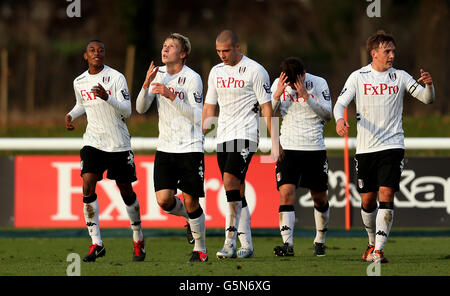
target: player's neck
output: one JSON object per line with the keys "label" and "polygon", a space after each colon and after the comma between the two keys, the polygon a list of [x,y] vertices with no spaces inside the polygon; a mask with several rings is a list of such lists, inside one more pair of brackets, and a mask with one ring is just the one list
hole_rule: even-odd
{"label": "player's neck", "polygon": [[372,68],[373,69],[378,72],[384,72],[388,70],[389,70],[389,68],[385,68],[387,67],[381,65],[377,65],[377,64],[372,62],[371,66]]}
{"label": "player's neck", "polygon": [[238,64],[239,64],[243,57],[243,55],[241,52],[237,57],[233,64],[229,65],[232,66],[234,66]]}
{"label": "player's neck", "polygon": [[104,65],[98,66],[89,65],[89,67],[88,71],[90,75],[94,75],[99,73],[104,69]]}
{"label": "player's neck", "polygon": [[182,69],[184,65],[181,61],[180,63],[172,63],[166,64],[166,70],[168,74],[173,75],[174,75],[180,72]]}

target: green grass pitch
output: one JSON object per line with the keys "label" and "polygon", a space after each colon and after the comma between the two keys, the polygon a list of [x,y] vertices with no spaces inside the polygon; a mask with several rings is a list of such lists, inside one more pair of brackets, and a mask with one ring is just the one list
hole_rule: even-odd
{"label": "green grass pitch", "polygon": [[[103,237],[107,252],[105,257],[97,259],[95,263],[80,262],[80,272],[82,276],[246,276],[365,276],[369,263],[361,262],[360,257],[367,244],[366,237],[327,237],[327,255],[319,258],[313,256],[312,237],[294,237],[295,256],[285,258],[273,256],[273,247],[281,243],[281,238],[274,236],[257,236],[253,238],[255,249],[255,256],[248,259],[234,259],[218,260],[215,256],[216,251],[222,247],[224,239],[219,236],[207,237],[207,244],[209,255],[209,261],[205,263],[188,263],[192,247],[183,236],[146,237],[147,257],[144,262],[131,262],[132,248],[131,237]],[[4,237],[0,239],[0,276],[66,276],[66,270],[70,263],[67,258],[70,253],[79,254],[81,258],[87,253],[90,242],[89,237],[45,238]],[[381,264],[380,275],[417,276],[450,276],[450,237],[443,237],[391,237],[386,245],[385,255],[391,261],[387,264]]]}

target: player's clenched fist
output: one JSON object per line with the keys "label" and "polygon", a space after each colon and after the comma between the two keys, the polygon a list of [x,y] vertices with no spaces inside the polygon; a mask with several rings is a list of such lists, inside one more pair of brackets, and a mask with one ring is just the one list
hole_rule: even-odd
{"label": "player's clenched fist", "polygon": [[71,115],[67,114],[66,113],[65,119],[65,123],[66,129],[70,131],[75,129],[75,127],[72,123],[72,119]]}
{"label": "player's clenched fist", "polygon": [[97,97],[101,97],[100,98],[106,101],[108,100],[108,94],[105,89],[104,89],[100,83],[98,83],[98,85],[93,87],[91,90],[93,94]]}

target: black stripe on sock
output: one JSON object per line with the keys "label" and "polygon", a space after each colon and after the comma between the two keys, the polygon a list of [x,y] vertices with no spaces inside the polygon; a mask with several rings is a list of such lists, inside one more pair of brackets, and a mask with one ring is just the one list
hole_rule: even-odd
{"label": "black stripe on sock", "polygon": [[378,208],[375,206],[374,208],[370,209],[365,209],[363,205],[361,203],[361,208],[364,212],[369,213],[375,212],[374,211]]}
{"label": "black stripe on sock", "polygon": [[248,207],[246,206],[248,205],[245,197],[246,196],[242,197],[242,208]]}
{"label": "black stripe on sock", "polygon": [[226,194],[227,202],[232,202],[241,201],[241,199],[240,190],[228,190],[230,191],[226,191]]}
{"label": "black stripe on sock", "polygon": [[394,209],[394,202],[379,202],[379,209]]}
{"label": "black stripe on sock", "polygon": [[329,208],[329,203],[327,202],[325,206],[321,207],[318,207],[314,206],[314,208],[318,211],[322,213],[326,212]]}
{"label": "black stripe on sock", "polygon": [[137,197],[135,192],[134,191],[131,197],[122,196],[122,198],[124,202],[127,206],[130,206],[136,201]]}
{"label": "black stripe on sock", "polygon": [[279,210],[279,212],[290,212],[295,211],[295,210],[293,205],[280,205]]}
{"label": "black stripe on sock", "polygon": [[199,217],[203,214],[203,211],[200,205],[199,206],[194,212],[190,213],[188,211],[188,215],[189,219],[195,219]]}
{"label": "black stripe on sock", "polygon": [[89,196],[83,196],[83,203],[87,203],[86,204],[94,202],[96,199],[97,201],[97,195],[95,192],[93,195]]}

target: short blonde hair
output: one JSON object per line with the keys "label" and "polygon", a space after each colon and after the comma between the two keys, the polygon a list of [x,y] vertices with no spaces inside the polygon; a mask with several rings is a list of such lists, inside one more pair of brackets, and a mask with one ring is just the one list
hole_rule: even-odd
{"label": "short blonde hair", "polygon": [[235,46],[240,43],[239,38],[236,32],[232,30],[227,30],[229,29],[225,30],[224,30],[219,33],[216,39],[216,42],[223,43],[229,41],[231,41],[233,46]]}
{"label": "short blonde hair", "polygon": [[177,33],[172,33],[165,39],[175,39],[179,41],[181,45],[181,49],[186,53],[186,57],[183,60],[183,64],[191,52],[191,44],[189,38],[181,34]]}

